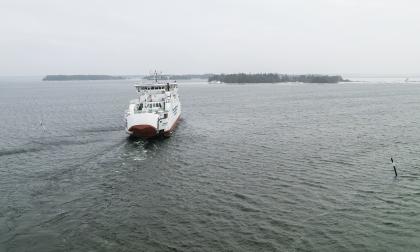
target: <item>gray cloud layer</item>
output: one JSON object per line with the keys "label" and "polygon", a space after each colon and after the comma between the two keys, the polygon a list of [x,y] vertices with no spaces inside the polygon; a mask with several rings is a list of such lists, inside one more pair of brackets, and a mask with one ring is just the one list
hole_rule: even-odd
{"label": "gray cloud layer", "polygon": [[197,0],[115,1],[71,0],[0,0],[0,75],[70,74],[75,73],[135,74],[146,73],[154,69],[172,73],[236,72],[240,71],[251,72],[269,71],[293,73],[392,73],[407,74],[420,72],[420,2],[413,0],[222,0],[201,1]]}

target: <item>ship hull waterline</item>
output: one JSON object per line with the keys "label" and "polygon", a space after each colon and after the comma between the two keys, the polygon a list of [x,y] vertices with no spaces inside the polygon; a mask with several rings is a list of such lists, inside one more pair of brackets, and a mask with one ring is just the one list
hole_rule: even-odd
{"label": "ship hull waterline", "polygon": [[130,137],[132,137],[146,139],[150,139],[155,138],[160,136],[167,137],[165,138],[170,137],[177,126],[180,120],[180,116],[178,116],[178,117],[169,130],[166,130],[162,132],[160,132],[154,127],[150,125],[137,125],[131,126],[128,130],[129,135],[130,133]]}

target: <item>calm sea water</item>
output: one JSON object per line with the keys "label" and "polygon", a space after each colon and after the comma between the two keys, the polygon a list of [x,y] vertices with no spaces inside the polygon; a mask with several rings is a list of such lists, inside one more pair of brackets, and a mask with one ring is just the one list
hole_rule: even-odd
{"label": "calm sea water", "polygon": [[[354,83],[330,85],[303,84],[213,85],[192,82],[180,85],[180,95],[183,106],[183,119],[173,136],[167,140],[144,141],[127,139],[122,127],[123,115],[129,100],[136,96],[131,81],[41,82],[36,79],[4,78],[0,80],[0,251],[367,251],[420,251],[420,84],[388,83]],[[397,161],[399,177],[395,179],[390,160],[391,155]]]}

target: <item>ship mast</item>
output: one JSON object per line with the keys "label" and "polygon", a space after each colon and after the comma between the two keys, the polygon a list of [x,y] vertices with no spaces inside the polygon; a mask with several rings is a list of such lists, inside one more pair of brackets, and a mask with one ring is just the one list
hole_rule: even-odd
{"label": "ship mast", "polygon": [[154,75],[155,79],[155,83],[158,83],[158,75],[156,70],[155,69]]}

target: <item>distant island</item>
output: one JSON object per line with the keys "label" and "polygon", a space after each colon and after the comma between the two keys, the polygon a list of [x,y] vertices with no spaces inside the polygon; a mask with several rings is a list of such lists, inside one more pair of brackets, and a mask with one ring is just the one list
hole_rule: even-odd
{"label": "distant island", "polygon": [[[212,76],[214,76],[214,74],[180,74],[178,75],[158,75],[158,80],[182,80],[201,79],[208,79]],[[154,80],[156,76],[152,75],[147,75],[149,76],[144,76],[143,79],[150,80]]]}
{"label": "distant island", "polygon": [[346,82],[350,81],[342,78],[342,76],[336,75],[332,76],[326,75],[317,75],[313,74],[305,75],[290,75],[286,74],[266,73],[250,74],[240,73],[235,74],[227,74],[213,75],[208,78],[208,82],[234,83],[282,83],[289,82],[312,83],[333,83]]}
{"label": "distant island", "polygon": [[[302,75],[294,75],[271,73],[266,73],[248,74],[244,73],[228,74],[212,74],[189,74],[167,75],[158,75],[158,80],[183,80],[202,79],[206,79],[210,82],[231,83],[282,83],[289,82],[312,83],[332,83],[347,82],[350,80],[343,79],[342,76],[336,75],[318,75],[314,74]],[[47,75],[41,80],[46,81],[75,81],[98,80],[114,80],[135,79],[142,78],[148,80],[154,80],[156,76],[152,75],[143,76],[139,75],[125,75],[121,76],[103,75]]]}
{"label": "distant island", "polygon": [[126,79],[126,77],[120,76],[100,75],[47,75],[41,80],[46,81],[64,81],[83,80],[119,80]]}

